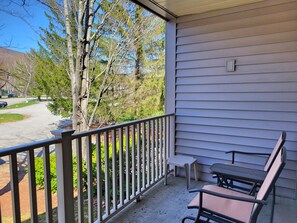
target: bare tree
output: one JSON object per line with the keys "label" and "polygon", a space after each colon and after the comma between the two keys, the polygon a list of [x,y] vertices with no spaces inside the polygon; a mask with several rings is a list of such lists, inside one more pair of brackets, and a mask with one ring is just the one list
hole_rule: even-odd
{"label": "bare tree", "polygon": [[26,99],[27,102],[28,93],[33,80],[34,74],[34,59],[33,59],[31,54],[27,54],[23,61],[17,63],[12,75],[16,80],[16,81],[20,94],[21,92]]}
{"label": "bare tree", "polygon": [[[102,101],[104,93],[109,89],[114,79],[116,74],[120,73],[120,65],[124,63],[136,42],[140,41],[141,37],[152,31],[153,27],[149,27],[144,32],[139,32],[143,25],[135,23],[127,28],[126,24],[133,23],[130,16],[124,16],[127,5],[127,1],[123,0],[116,0],[112,1],[102,0],[70,0],[56,1],[48,0],[43,2],[59,17],[58,20],[64,20],[63,27],[66,33],[67,45],[68,75],[71,81],[72,105],[72,116],[73,128],[77,131],[83,131],[89,129],[94,119],[96,112]],[[90,93],[95,84],[98,89],[96,94],[92,101],[94,105],[90,109]],[[135,33],[141,33],[142,36],[135,36]]]}
{"label": "bare tree", "polygon": [[0,48],[0,89],[4,89],[9,90],[18,89],[16,85],[16,80],[13,73],[16,67],[17,63],[23,61],[25,54],[18,52],[9,50],[4,48]]}
{"label": "bare tree", "polygon": [[4,68],[2,64],[0,64],[0,90],[1,90],[5,87],[8,82],[10,73]]}

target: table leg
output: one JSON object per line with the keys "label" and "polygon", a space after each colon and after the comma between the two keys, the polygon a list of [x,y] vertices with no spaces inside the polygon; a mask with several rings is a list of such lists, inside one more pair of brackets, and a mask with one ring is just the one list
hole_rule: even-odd
{"label": "table leg", "polygon": [[198,181],[198,163],[196,162],[195,161],[194,166],[195,180],[196,181]]}
{"label": "table leg", "polygon": [[187,163],[184,165],[186,178],[187,184],[187,189],[189,189],[190,181],[190,165]]}
{"label": "table leg", "polygon": [[174,166],[174,177],[177,177],[177,166]]}

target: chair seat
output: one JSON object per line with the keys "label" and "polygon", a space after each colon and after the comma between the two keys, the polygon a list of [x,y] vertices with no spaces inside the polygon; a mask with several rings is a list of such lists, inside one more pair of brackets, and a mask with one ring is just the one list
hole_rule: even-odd
{"label": "chair seat", "polygon": [[[254,204],[252,203],[245,202],[234,200],[223,198],[208,194],[204,193],[203,196],[203,208],[215,213],[230,217],[237,220],[244,222],[249,222],[250,217],[253,209]],[[249,195],[227,189],[213,185],[205,185],[203,189],[223,194],[247,198],[254,199],[254,197]],[[198,193],[194,199],[190,203],[187,208],[199,208],[199,202],[200,194]]]}
{"label": "chair seat", "polygon": [[236,164],[232,164],[214,163],[210,168],[210,169],[212,173],[220,176],[221,175],[232,178],[240,179],[257,183],[258,183],[262,184],[267,174],[268,173],[263,170],[259,170],[235,165]]}

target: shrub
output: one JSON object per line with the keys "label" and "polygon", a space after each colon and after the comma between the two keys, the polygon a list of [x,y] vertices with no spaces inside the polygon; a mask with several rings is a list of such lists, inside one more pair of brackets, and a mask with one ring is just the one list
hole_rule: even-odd
{"label": "shrub", "polygon": [[[43,189],[45,185],[44,184],[44,162],[42,157],[35,158],[36,178],[36,183],[37,187]],[[50,156],[50,167],[51,187],[53,193],[57,192],[57,187],[56,164],[56,154],[52,153]],[[92,166],[93,184],[94,196],[97,195],[97,186],[96,188],[97,180],[97,170],[96,145],[92,144]],[[77,157],[73,155],[73,181],[74,189],[78,189]],[[83,161],[82,165],[83,171],[82,170],[83,179],[83,183],[84,191],[88,190],[87,189],[87,168],[86,161]],[[100,148],[101,154],[101,159],[100,161],[102,165],[102,171],[101,175],[104,176],[105,166],[105,159],[104,146],[102,143]],[[111,166],[112,160],[112,145],[110,142],[109,147],[109,154],[108,154],[110,166],[109,167],[109,174],[110,178],[109,179],[111,183],[112,179],[112,170]],[[126,144],[125,135],[123,138],[123,155],[125,158]],[[118,158],[119,148],[119,141],[117,141],[116,146],[116,155]],[[105,191],[105,178],[102,179],[102,190]],[[119,159],[116,160],[117,169],[119,168]],[[129,144],[131,149],[132,140],[131,138]],[[112,194],[112,187],[110,191]],[[118,178],[119,174],[117,170]],[[130,155],[131,157],[131,152]],[[125,164],[124,167],[125,169]]]}
{"label": "shrub", "polygon": [[[44,162],[42,157],[37,157],[36,159],[35,157],[36,180],[36,184],[39,188],[43,189],[45,185],[44,184],[45,181],[44,176]],[[56,166],[56,154],[54,153],[53,152],[50,156],[50,169],[51,189],[53,193],[57,192],[57,185]],[[73,174],[74,188],[77,189],[77,183],[78,179],[77,178],[77,159],[74,155],[73,160]],[[83,161],[82,167],[83,165],[83,174],[87,175],[86,174],[86,165],[84,161]],[[86,178],[86,176],[83,177]]]}

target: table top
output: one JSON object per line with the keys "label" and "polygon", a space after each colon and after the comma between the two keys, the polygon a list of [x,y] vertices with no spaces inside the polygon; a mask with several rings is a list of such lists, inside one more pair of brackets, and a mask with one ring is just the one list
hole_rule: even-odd
{"label": "table top", "polygon": [[175,155],[168,158],[168,163],[172,165],[180,165],[191,164],[197,161],[196,160],[196,159],[192,157],[188,156],[179,155]]}

